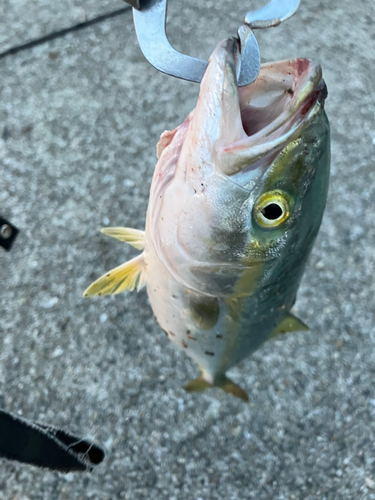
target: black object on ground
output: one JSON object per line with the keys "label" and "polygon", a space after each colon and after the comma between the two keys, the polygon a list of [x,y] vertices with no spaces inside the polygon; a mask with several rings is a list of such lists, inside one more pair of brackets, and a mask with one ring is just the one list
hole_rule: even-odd
{"label": "black object on ground", "polygon": [[0,216],[0,247],[3,247],[6,251],[10,251],[13,244],[19,231],[17,228],[4,218]]}
{"label": "black object on ground", "polygon": [[102,449],[96,445],[57,428],[29,421],[9,413],[0,410],[0,457],[63,472],[80,471],[91,471],[95,465],[101,464],[105,455]]}

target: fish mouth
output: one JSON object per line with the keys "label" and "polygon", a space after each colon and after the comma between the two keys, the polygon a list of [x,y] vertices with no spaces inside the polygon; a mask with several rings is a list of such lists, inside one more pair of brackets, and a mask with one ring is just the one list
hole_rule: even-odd
{"label": "fish mouth", "polygon": [[269,63],[262,65],[259,75],[255,82],[245,87],[240,88],[238,92],[242,125],[247,137],[252,137],[253,142],[259,138],[263,139],[271,136],[276,133],[280,135],[283,131],[282,127],[286,124],[290,126],[292,121],[298,118],[304,119],[316,102],[323,104],[327,94],[327,89],[322,76],[322,68],[308,59],[299,58],[299,59],[281,61]]}
{"label": "fish mouth", "polygon": [[[272,153],[277,154],[286,143],[299,136],[304,128],[324,105],[324,101],[327,96],[327,89],[323,79],[321,66],[308,59],[300,58],[292,60],[287,60],[263,64],[257,79],[251,84],[245,87],[238,88],[230,98],[239,100],[239,116],[237,120],[238,133],[237,140],[229,142],[219,141],[219,148],[221,152],[221,169],[228,175],[232,175],[252,165],[262,158]],[[233,80],[233,74],[223,76]]]}
{"label": "fish mouth", "polygon": [[207,169],[209,156],[213,165],[217,165],[227,177],[248,168],[258,168],[254,165],[264,158],[278,153],[284,145],[301,135],[304,128],[322,108],[328,91],[323,80],[321,66],[308,59],[302,58],[268,63],[262,65],[257,79],[249,85],[239,88],[237,79],[241,66],[241,55],[237,39],[231,38],[222,41],[216,48],[212,55],[201,84],[199,97],[185,142],[184,166],[188,160]]}

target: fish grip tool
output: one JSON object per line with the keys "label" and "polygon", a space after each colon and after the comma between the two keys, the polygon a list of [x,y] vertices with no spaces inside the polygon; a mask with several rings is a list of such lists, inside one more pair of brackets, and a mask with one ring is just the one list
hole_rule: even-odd
{"label": "fish grip tool", "polygon": [[[166,34],[167,0],[124,0],[133,7],[133,16],[137,36],[140,47],[147,60],[158,70],[166,74],[193,82],[200,83],[207,67],[208,62],[179,52],[172,47]],[[245,86],[256,80],[260,70],[260,57],[259,46],[252,30],[277,26],[294,14],[300,4],[300,0],[272,0],[263,7],[247,13],[244,20],[244,24],[240,27],[237,34],[239,43],[240,55],[238,69],[238,86]]]}

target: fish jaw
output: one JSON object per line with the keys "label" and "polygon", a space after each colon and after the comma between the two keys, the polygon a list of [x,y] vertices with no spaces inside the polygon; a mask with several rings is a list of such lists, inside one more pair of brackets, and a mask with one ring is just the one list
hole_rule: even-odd
{"label": "fish jaw", "polygon": [[240,56],[237,39],[232,38],[221,41],[218,45],[210,58],[208,66],[201,83],[199,96],[180,156],[178,164],[181,174],[194,178],[209,175],[215,168],[217,161],[215,147],[216,143],[232,144],[245,139],[246,134],[242,126],[236,71],[239,64]]}
{"label": "fish jaw", "polygon": [[[212,200],[215,196],[215,192],[225,190],[227,179],[218,167],[215,148],[215,144],[225,142],[233,143],[245,138],[245,133],[242,126],[236,72],[239,55],[237,39],[229,39],[220,43],[211,56],[209,65],[202,81],[197,105],[177,131],[163,134],[158,148],[159,160],[156,166],[151,189],[146,225],[146,255],[155,252],[161,262],[178,283],[197,292],[202,292],[201,277],[197,281],[196,276],[211,275],[216,268],[220,269],[224,263],[220,261],[211,262],[207,254],[207,248],[210,231],[210,221],[216,208],[212,206]],[[240,263],[233,272],[231,265],[225,267],[218,283],[212,283],[205,292],[209,295],[227,295],[232,293],[232,278],[242,272],[243,267]],[[234,185],[236,192],[241,190],[241,196],[234,192],[232,198],[238,204],[248,197],[248,192]],[[196,237],[197,244],[192,253],[188,241]],[[197,228],[197,211],[202,214],[202,226]],[[228,287],[223,287],[223,280],[230,280]]]}
{"label": "fish jaw", "polygon": [[262,65],[257,79],[248,86],[238,88],[237,74],[241,59],[236,38],[221,41],[211,56],[208,67],[202,81],[198,101],[184,142],[179,161],[179,170],[183,175],[192,178],[201,177],[219,169],[226,175],[231,176],[270,154],[279,152],[285,144],[301,134],[302,129],[312,118],[318,107],[323,104],[327,94],[320,65],[306,58],[273,62]]}

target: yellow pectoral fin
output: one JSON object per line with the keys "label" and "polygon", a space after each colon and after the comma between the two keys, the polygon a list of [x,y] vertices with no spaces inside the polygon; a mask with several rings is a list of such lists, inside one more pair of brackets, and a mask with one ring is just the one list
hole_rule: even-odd
{"label": "yellow pectoral fin", "polygon": [[117,239],[123,241],[136,248],[143,251],[145,244],[145,232],[137,229],[121,227],[112,227],[110,228],[104,228],[100,231],[106,235]]}
{"label": "yellow pectoral fin", "polygon": [[135,289],[139,290],[144,286],[146,281],[145,276],[145,272],[146,268],[143,256],[143,253],[127,262],[105,274],[89,286],[84,293],[84,297],[88,297],[96,295],[104,295],[117,294],[123,291],[131,291]]}
{"label": "yellow pectoral fin", "polygon": [[288,333],[288,332],[307,331],[309,330],[308,326],[299,319],[292,314],[290,312],[283,321],[278,325],[269,338],[270,339],[277,337],[278,335]]}

